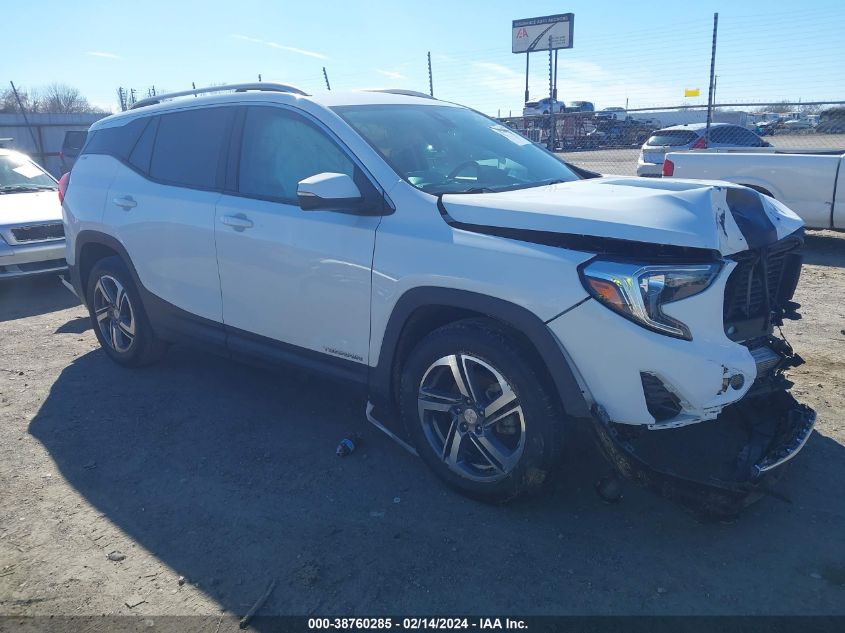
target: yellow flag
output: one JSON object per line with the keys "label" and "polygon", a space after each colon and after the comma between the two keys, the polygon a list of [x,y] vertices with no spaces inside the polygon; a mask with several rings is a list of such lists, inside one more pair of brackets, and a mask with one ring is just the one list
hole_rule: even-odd
{"label": "yellow flag", "polygon": [[685,88],[684,93],[684,97],[695,97],[700,96],[700,89],[698,88]]}

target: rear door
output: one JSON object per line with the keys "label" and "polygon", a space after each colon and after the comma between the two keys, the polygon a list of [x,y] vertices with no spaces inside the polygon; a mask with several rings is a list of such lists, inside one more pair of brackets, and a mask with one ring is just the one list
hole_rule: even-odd
{"label": "rear door", "polygon": [[232,149],[231,185],[218,202],[216,214],[217,251],[228,345],[234,354],[282,356],[307,350],[352,362],[365,371],[369,345],[371,271],[375,234],[380,218],[322,210],[304,211],[298,205],[296,194],[298,181],[323,172],[345,173],[353,177],[364,195],[381,195],[364,176],[349,153],[321,126],[294,109],[278,106],[249,106],[240,114]]}
{"label": "rear door", "polygon": [[220,197],[225,150],[235,108],[230,106],[185,109],[148,118],[143,131],[123,165],[118,169],[107,198],[105,224],[113,228],[129,255],[145,290],[172,307],[218,323],[222,322],[222,304],[217,269],[214,228],[215,204]]}

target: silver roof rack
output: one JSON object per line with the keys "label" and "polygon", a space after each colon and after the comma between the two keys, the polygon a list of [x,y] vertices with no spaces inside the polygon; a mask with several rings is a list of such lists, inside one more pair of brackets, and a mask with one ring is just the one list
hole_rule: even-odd
{"label": "silver roof rack", "polygon": [[146,106],[157,104],[165,100],[181,97],[190,96],[196,96],[202,94],[231,91],[238,92],[243,92],[252,90],[257,91],[262,91],[281,92],[307,96],[307,93],[293,86],[278,83],[265,82],[248,83],[232,84],[193,89],[156,95],[139,101],[130,106],[130,110]]}
{"label": "silver roof rack", "polygon": [[367,89],[363,91],[402,95],[430,99],[436,99],[428,93],[413,90],[403,89]]}

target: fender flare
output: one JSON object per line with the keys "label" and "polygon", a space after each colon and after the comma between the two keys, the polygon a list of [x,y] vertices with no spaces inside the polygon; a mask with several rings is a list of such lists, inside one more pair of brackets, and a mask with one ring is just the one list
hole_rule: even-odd
{"label": "fender flare", "polygon": [[590,410],[586,395],[581,388],[567,356],[551,330],[542,319],[527,309],[509,301],[469,291],[442,287],[424,286],[408,290],[397,301],[388,320],[380,348],[377,365],[370,370],[369,391],[384,405],[393,408],[393,368],[399,344],[405,325],[417,309],[435,306],[462,309],[482,314],[505,324],[524,335],[532,345],[550,375],[566,413],[574,417],[590,417]]}
{"label": "fender flare", "polygon": [[88,229],[79,232],[75,237],[74,265],[70,267],[71,282],[82,302],[85,303],[85,285],[82,280],[81,257],[83,249],[90,244],[95,244],[107,247],[114,251],[122,258],[130,273],[137,288],[143,288],[136,270],[127,251],[121,242],[113,236],[102,232]]}

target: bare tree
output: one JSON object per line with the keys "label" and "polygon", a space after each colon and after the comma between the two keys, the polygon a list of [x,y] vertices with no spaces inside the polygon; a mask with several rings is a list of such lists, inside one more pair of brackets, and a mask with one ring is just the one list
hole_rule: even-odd
{"label": "bare tree", "polygon": [[53,113],[77,113],[90,112],[92,108],[87,99],[83,96],[77,88],[59,83],[53,83],[37,91],[38,99],[38,109],[40,112]]}
{"label": "bare tree", "polygon": [[[0,113],[18,113],[20,110],[14,92],[11,88],[7,88],[0,93]],[[28,112],[34,112],[37,108],[37,100],[31,97],[27,90],[18,86],[17,91],[24,109]]]}
{"label": "bare tree", "polygon": [[[27,113],[100,113],[105,111],[92,105],[80,92],[77,88],[59,83],[54,83],[49,85],[31,90],[17,87],[22,106]],[[0,92],[0,113],[16,113],[20,111],[15,95],[10,87]]]}

